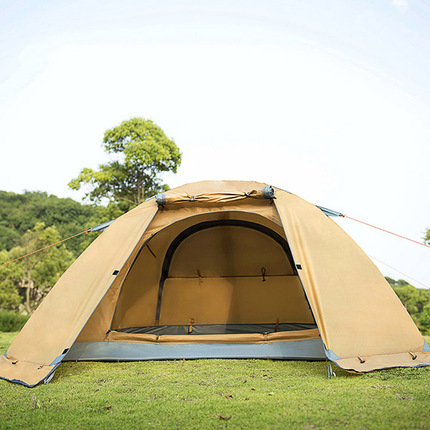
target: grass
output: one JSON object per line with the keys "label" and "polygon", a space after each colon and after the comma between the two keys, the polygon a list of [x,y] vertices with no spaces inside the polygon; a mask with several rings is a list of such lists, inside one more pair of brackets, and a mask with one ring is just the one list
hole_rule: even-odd
{"label": "grass", "polygon": [[17,313],[13,311],[4,311],[0,310],[0,333],[3,332],[16,331],[20,331],[30,317],[29,315],[22,315]]}
{"label": "grass", "polygon": [[[95,428],[153,429],[318,429],[322,428],[379,429],[428,429],[430,421],[430,368],[394,369],[355,376],[335,367],[337,379],[327,379],[327,364],[323,362],[252,360],[205,360],[116,363],[90,362],[62,363],[51,383],[30,389],[0,380],[0,429],[28,428],[64,429]],[[0,333],[0,355],[17,335],[12,333]]]}

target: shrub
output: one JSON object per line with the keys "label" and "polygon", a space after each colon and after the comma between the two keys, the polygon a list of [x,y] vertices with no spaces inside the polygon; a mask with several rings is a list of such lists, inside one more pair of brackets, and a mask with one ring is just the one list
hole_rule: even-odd
{"label": "shrub", "polygon": [[12,311],[0,311],[0,332],[15,332],[21,330],[22,328],[29,318],[29,315],[22,315]]}

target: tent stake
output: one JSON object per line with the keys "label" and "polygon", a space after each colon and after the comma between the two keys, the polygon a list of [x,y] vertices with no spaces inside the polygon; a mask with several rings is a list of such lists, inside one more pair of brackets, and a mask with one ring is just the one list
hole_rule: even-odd
{"label": "tent stake", "polygon": [[331,379],[332,377],[336,378],[336,374],[334,371],[333,373],[332,364],[330,360],[328,363],[328,379]]}
{"label": "tent stake", "polygon": [[53,379],[55,372],[54,370],[50,375],[46,377],[43,381],[44,384],[47,384]]}

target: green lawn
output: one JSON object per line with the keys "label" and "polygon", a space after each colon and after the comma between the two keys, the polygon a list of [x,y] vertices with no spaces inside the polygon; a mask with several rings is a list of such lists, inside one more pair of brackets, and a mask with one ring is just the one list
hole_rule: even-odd
{"label": "green lawn", "polygon": [[[253,360],[211,360],[165,361],[122,363],[82,362],[61,364],[51,383],[30,389],[19,385],[0,381],[0,429],[41,428],[70,429],[82,428],[169,429],[227,428],[256,429],[312,429],[316,428],[387,429],[430,429],[430,368],[388,370],[362,375],[349,374],[335,367],[337,379],[327,379],[327,362],[313,362]],[[0,333],[0,355],[16,336],[12,333]]]}

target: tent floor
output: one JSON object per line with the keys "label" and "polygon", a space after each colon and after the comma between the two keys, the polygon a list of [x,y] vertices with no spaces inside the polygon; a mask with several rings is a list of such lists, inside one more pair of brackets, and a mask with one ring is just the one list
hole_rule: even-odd
{"label": "tent floor", "polygon": [[[194,325],[192,334],[164,334],[145,331],[129,332],[115,330],[108,333],[105,342],[77,342],[70,349],[64,359],[66,361],[84,360],[125,361],[134,361],[172,359],[240,358],[260,358],[306,360],[326,360],[324,347],[317,328],[314,324],[292,324],[290,330],[275,332],[274,325],[259,324],[259,332],[234,332],[210,334],[194,332]],[[266,331],[272,327],[272,332]],[[282,329],[288,328],[283,325]],[[228,329],[233,330],[233,326]]]}
{"label": "tent floor", "polygon": [[300,360],[325,360],[326,358],[321,339],[306,339],[308,340],[265,343],[195,344],[156,344],[121,342],[97,342],[75,343],[62,361],[136,361],[174,359],[241,359],[250,358]]}
{"label": "tent floor", "polygon": [[270,324],[214,324],[184,325],[165,325],[159,326],[133,327],[116,329],[115,331],[125,333],[143,334],[164,335],[207,335],[224,334],[267,333],[284,332],[291,331],[315,329],[317,328],[316,324],[292,323],[281,323],[277,324],[274,323]]}

